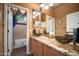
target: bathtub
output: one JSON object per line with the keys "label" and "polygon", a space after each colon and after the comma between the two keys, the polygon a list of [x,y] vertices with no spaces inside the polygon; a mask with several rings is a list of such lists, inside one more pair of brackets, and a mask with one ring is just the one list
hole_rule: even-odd
{"label": "bathtub", "polygon": [[23,39],[16,39],[14,43],[14,48],[18,48],[23,47],[27,45],[27,39],[25,38]]}

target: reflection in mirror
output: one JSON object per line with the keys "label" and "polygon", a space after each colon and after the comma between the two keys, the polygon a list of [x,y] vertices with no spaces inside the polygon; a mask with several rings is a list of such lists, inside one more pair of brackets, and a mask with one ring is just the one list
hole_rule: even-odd
{"label": "reflection in mirror", "polygon": [[33,26],[39,26],[40,24],[40,12],[36,10],[33,10],[32,13],[33,17],[32,15],[33,19],[32,17],[33,21]]}
{"label": "reflection in mirror", "polygon": [[55,19],[53,17],[47,16],[48,21],[47,22],[47,31],[50,35],[51,34],[55,35]]}

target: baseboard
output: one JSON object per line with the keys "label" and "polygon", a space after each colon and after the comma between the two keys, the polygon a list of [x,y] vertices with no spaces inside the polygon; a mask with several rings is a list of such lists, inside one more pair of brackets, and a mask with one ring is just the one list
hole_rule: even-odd
{"label": "baseboard", "polygon": [[27,45],[27,40],[25,39],[16,39],[15,41],[15,45],[14,48],[18,48],[23,47]]}

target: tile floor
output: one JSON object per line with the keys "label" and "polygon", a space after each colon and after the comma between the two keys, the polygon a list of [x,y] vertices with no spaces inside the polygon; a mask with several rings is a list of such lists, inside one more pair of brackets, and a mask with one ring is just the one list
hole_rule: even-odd
{"label": "tile floor", "polygon": [[31,56],[31,54],[29,55],[26,54],[26,47],[20,47],[22,48],[13,49],[13,51],[11,55],[12,56]]}

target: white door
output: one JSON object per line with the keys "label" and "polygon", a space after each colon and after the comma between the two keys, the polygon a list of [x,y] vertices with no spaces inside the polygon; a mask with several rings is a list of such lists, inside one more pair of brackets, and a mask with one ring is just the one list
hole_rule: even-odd
{"label": "white door", "polygon": [[13,48],[13,16],[10,5],[8,8],[8,56],[10,56]]}

